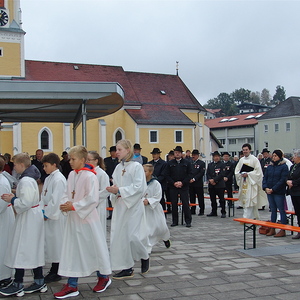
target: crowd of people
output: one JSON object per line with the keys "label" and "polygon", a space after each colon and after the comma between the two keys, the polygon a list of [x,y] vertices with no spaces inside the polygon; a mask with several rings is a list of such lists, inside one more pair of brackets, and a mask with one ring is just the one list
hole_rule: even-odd
{"label": "crowd of people", "polygon": [[[164,213],[172,213],[171,227],[178,226],[178,203],[180,199],[186,228],[192,227],[192,216],[196,214],[196,203],[199,207],[199,216],[205,216],[204,185],[207,181],[211,204],[211,211],[206,217],[216,217],[220,206],[221,218],[226,218],[225,197],[233,199],[233,189],[238,189],[239,202],[245,218],[259,219],[259,211],[269,204],[272,222],[287,223],[286,209],[294,209],[300,225],[300,149],[294,152],[293,163],[284,157],[284,153],[279,148],[271,152],[264,148],[260,159],[251,154],[251,144],[243,144],[239,159],[232,158],[227,151],[222,154],[217,151],[212,153],[212,161],[206,166],[197,149],[184,151],[181,146],[177,146],[167,154],[166,160],[162,159],[160,148],[155,148],[151,151],[152,161],[142,155],[140,143],[132,145],[129,140],[121,140],[109,149],[110,156],[103,159],[96,151],[88,151],[84,146],[74,146],[67,152],[62,152],[62,159],[55,153],[44,154],[39,148],[33,160],[27,153],[16,154],[12,159],[8,153],[0,157],[0,224],[13,229],[9,232],[2,229],[0,236],[2,244],[0,251],[0,294],[6,296],[47,291],[47,283],[61,280],[62,276],[68,277],[67,283],[60,292],[53,294],[58,300],[78,295],[78,279],[97,272],[97,283],[93,289],[94,292],[104,292],[111,283],[110,274],[114,271],[113,279],[123,279],[133,277],[135,260],[141,262],[141,274],[148,273],[150,266],[150,256],[153,246],[162,240],[167,248],[171,247],[170,234]],[[25,269],[33,269],[34,282],[25,288],[23,282]],[[285,231],[281,230],[277,233],[272,228],[266,235],[277,237],[285,237]],[[42,270],[46,262],[52,264],[49,272],[45,277]],[[107,220],[111,220],[109,246],[107,244]],[[300,239],[299,233],[292,239]]]}
{"label": "crowd of people", "polygon": [[[27,153],[20,153],[13,157],[14,171],[17,176],[12,182],[7,179],[14,176],[4,171],[6,159],[0,156],[0,223],[3,228],[13,228],[9,231],[4,229],[0,234],[1,243],[0,256],[0,294],[5,296],[30,294],[36,292],[47,292],[47,283],[61,280],[62,276],[68,277],[67,284],[63,286],[62,290],[54,294],[55,298],[62,299],[78,295],[78,279],[96,272],[98,281],[93,290],[95,292],[104,292],[111,282],[110,274],[114,271],[113,279],[122,279],[134,276],[133,268],[135,261],[141,261],[141,274],[148,273],[150,266],[149,259],[153,245],[162,240],[167,248],[171,247],[170,234],[162,207],[160,203],[162,192],[161,186],[153,175],[153,166],[133,160],[134,156],[133,146],[129,140],[122,140],[110,148],[111,157],[106,159],[108,172],[104,172],[105,166],[104,161],[96,151],[89,151],[83,146],[71,147],[66,160],[64,152],[62,162],[55,152],[44,155],[41,149],[37,150],[37,155],[32,161]],[[113,207],[113,213],[111,218],[110,247],[107,246],[106,211],[108,196]],[[26,269],[33,269],[33,283],[24,288],[23,280]],[[46,262],[52,264],[49,272],[45,277],[42,270]],[[63,173],[62,163],[70,165],[70,173]]]}

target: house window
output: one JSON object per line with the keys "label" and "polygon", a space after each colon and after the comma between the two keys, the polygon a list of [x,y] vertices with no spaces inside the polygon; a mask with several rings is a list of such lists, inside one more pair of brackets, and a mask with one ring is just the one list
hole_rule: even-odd
{"label": "house window", "polygon": [[220,143],[223,145],[227,144],[226,143],[226,139],[219,139]]}
{"label": "house window", "polygon": [[279,130],[279,124],[274,124],[275,133],[276,132],[280,131]]}
{"label": "house window", "polygon": [[290,123],[286,123],[286,131],[291,131],[291,124]]}
{"label": "house window", "polygon": [[122,133],[119,129],[115,134],[115,143],[116,143],[120,140],[122,139]]}
{"label": "house window", "polygon": [[255,143],[254,142],[254,138],[247,138],[247,142],[251,144]]}
{"label": "house window", "polygon": [[244,144],[246,141],[246,139],[244,138],[239,138],[238,141],[239,144]]}
{"label": "house window", "polygon": [[265,146],[265,148],[268,148],[269,146],[268,142],[264,142]]}
{"label": "house window", "polygon": [[264,127],[264,132],[267,133],[268,131],[268,125],[265,124]]}
{"label": "house window", "polygon": [[183,141],[183,132],[180,130],[176,130],[175,133],[175,143],[182,143]]}
{"label": "house window", "polygon": [[3,57],[3,49],[4,48],[0,47],[0,57]]}
{"label": "house window", "polygon": [[52,151],[53,145],[53,137],[52,133],[50,129],[46,127],[44,127],[39,131],[38,138],[38,148],[43,150]]}
{"label": "house window", "polygon": [[150,130],[149,133],[150,144],[151,143],[158,143],[158,131],[154,131]]}
{"label": "house window", "polygon": [[229,139],[228,142],[229,140],[229,144],[236,144],[236,139]]}

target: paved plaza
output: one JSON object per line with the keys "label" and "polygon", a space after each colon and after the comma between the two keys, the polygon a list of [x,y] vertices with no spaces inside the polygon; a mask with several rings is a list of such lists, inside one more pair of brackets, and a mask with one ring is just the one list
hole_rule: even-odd
{"label": "paved plaza", "polygon": [[[170,228],[172,245],[167,250],[162,242],[154,247],[151,256],[151,265],[149,273],[140,276],[140,263],[136,263],[134,277],[126,280],[113,280],[111,286],[103,293],[93,293],[92,289],[96,283],[96,275],[79,279],[79,287],[80,295],[72,299],[83,299],[138,300],[142,299],[211,300],[255,299],[268,300],[280,299],[285,300],[298,300],[300,296],[300,240],[292,240],[289,231],[286,237],[282,238],[267,237],[263,235],[257,234],[257,250],[243,250],[243,226],[233,220],[233,217],[222,219],[218,217],[206,217],[206,213],[210,213],[210,201],[206,200],[205,216],[193,216],[192,228],[180,226]],[[25,295],[23,299],[53,299],[53,294],[61,289],[65,279],[60,282],[48,284],[48,292],[43,294],[37,293],[30,295]],[[266,210],[260,212],[262,221],[270,219],[270,213]],[[26,281],[31,283],[32,279],[30,272],[26,271]],[[235,210],[235,217],[242,217],[242,210]],[[171,215],[167,215],[167,223],[171,225]],[[252,233],[249,233],[249,246],[251,246]],[[49,266],[45,266],[45,275],[48,271]],[[14,296],[9,299],[20,299]]]}

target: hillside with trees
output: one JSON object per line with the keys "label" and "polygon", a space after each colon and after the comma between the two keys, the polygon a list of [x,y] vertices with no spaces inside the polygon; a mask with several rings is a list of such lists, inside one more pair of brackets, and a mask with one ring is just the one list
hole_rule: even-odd
{"label": "hillside with trees", "polygon": [[238,114],[238,109],[237,105],[246,102],[264,105],[269,106],[274,106],[286,100],[286,95],[285,90],[283,86],[277,85],[275,93],[272,98],[269,90],[265,88],[260,92],[253,92],[247,89],[241,88],[236,90],[229,94],[225,93],[221,93],[215,98],[208,100],[204,107],[212,109],[222,109],[226,116],[234,115]]}

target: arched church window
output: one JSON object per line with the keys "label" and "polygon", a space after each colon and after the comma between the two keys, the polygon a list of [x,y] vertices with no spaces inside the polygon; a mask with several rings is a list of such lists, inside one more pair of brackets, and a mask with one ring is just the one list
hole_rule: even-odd
{"label": "arched church window", "polygon": [[115,135],[115,143],[116,143],[120,140],[122,139],[122,132],[119,130],[118,130]]}
{"label": "arched church window", "polygon": [[46,130],[42,130],[44,131],[41,134],[41,149],[49,149],[49,135],[47,131]]}

